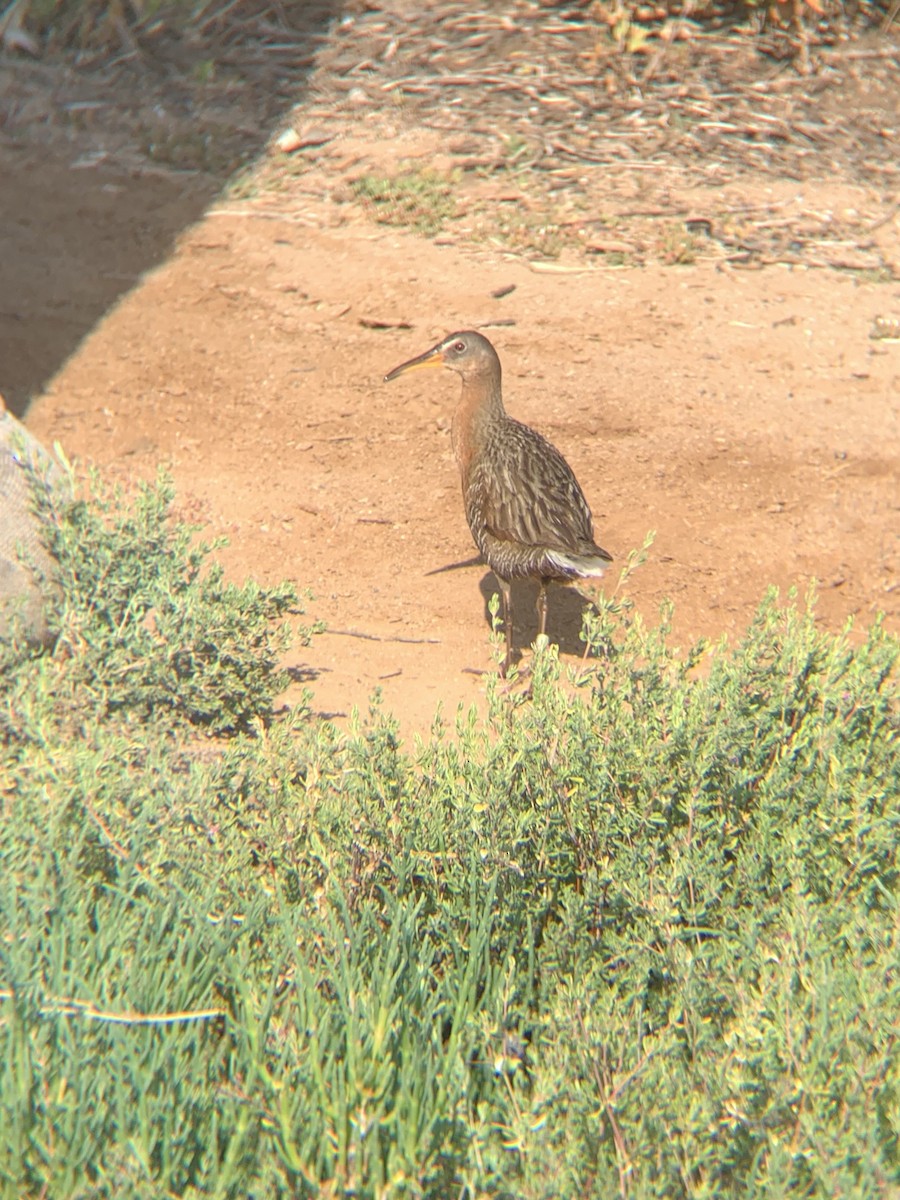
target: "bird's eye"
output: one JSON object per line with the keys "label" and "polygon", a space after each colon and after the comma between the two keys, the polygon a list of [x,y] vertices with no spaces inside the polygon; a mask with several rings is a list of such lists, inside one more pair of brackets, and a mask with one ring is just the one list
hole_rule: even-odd
{"label": "bird's eye", "polygon": [[455,352],[460,353],[464,352],[466,348],[465,342],[459,340],[454,344],[453,348]]}

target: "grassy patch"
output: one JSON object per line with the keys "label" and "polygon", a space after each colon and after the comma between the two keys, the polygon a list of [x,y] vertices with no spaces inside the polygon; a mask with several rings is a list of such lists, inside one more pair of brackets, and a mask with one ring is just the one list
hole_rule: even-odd
{"label": "grassy patch", "polygon": [[352,190],[358,201],[381,223],[409,228],[428,236],[438,233],[447,221],[456,215],[456,202],[454,196],[455,181],[430,170],[418,170],[391,176],[368,173],[353,181]]}
{"label": "grassy patch", "polygon": [[[819,632],[812,613],[767,599],[739,645],[681,652],[670,644],[667,620],[648,628],[620,603],[604,600],[584,628],[592,667],[566,686],[553,648],[536,653],[531,694],[490,692],[487,719],[466,712],[408,752],[377,705],[345,735],[301,711],[272,721],[277,630],[288,592],[226,589],[168,514],[168,491],[149,488],[130,510],[94,501],[64,512],[57,544],[66,599],[54,654],[6,650],[0,746],[0,1194],[94,1197],[321,1196],[479,1198],[886,1195],[900,1184],[898,904],[900,888],[900,736],[896,643],[877,624],[860,646]],[[198,748],[198,730],[228,735]]]}
{"label": "grassy patch", "polygon": [[506,211],[501,208],[490,214],[490,222],[487,227],[492,240],[519,253],[553,259],[558,257],[565,247],[578,244],[577,236],[557,223],[545,213],[524,211],[517,209]]}
{"label": "grassy patch", "polygon": [[696,261],[698,250],[698,241],[696,237],[679,225],[670,225],[661,232],[658,241],[657,252],[661,262],[665,265],[691,265]]}

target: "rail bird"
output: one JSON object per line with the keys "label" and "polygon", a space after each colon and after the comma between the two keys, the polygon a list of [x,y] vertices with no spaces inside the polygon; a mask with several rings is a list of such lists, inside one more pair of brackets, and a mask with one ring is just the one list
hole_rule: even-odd
{"label": "rail bird", "polygon": [[492,343],[479,332],[469,330],[453,333],[424,353],[394,368],[384,377],[386,383],[413,369],[442,366],[459,374],[463,385],[452,425],[453,446],[461,478],[466,517],[476,545],[500,583],[507,652],[501,674],[506,675],[513,656],[511,580],[525,578],[539,581],[537,608],[540,634],[546,634],[547,588],[551,582],[569,583],[582,578],[599,578],[613,557],[594,540],[591,512],[577,479],[561,453],[535,430],[507,415],[502,396],[500,360]]}

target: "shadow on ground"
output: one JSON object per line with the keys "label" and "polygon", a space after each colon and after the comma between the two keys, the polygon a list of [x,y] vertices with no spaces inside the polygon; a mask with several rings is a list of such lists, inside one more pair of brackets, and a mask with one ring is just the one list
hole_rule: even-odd
{"label": "shadow on ground", "polygon": [[[570,586],[551,585],[548,592],[549,599],[547,632],[550,642],[559,646],[561,652],[568,655],[581,656],[584,652],[584,643],[580,637],[584,611],[592,605],[591,599]],[[512,598],[514,635],[513,644],[516,657],[533,643],[538,633],[538,620],[536,608],[538,583],[526,580],[512,582]],[[491,571],[484,575],[479,584],[484,603],[484,619],[490,630],[492,621],[489,607],[492,597],[500,592],[499,583]]]}
{"label": "shadow on ground", "polygon": [[302,99],[318,48],[341,9],[341,0],[321,0],[287,7],[284,24],[275,31],[264,7],[244,5],[220,25],[132,39],[130,53],[102,58],[92,67],[76,67],[72,58],[38,63],[0,54],[0,248],[3,284],[0,296],[0,394],[19,417],[99,321],[142,276],[167,258],[180,232],[198,219],[237,171],[259,154],[282,115]]}

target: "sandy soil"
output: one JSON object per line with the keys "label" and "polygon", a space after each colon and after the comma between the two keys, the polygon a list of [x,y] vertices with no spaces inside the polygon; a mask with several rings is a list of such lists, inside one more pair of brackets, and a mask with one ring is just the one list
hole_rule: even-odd
{"label": "sandy soil", "polygon": [[[343,717],[379,688],[408,733],[427,729],[439,702],[446,713],[483,695],[490,658],[487,606],[495,582],[477,561],[464,518],[448,431],[459,384],[454,376],[422,373],[383,385],[384,372],[456,328],[483,327],[502,355],[507,409],[551,438],[572,464],[593,509],[598,540],[616,555],[609,588],[629,552],[656,530],[648,561],[626,585],[648,619],[671,596],[678,639],[740,633],[769,584],[802,589],[818,578],[820,622],[836,630],[852,615],[864,627],[880,612],[900,631],[900,343],[870,337],[876,316],[900,317],[898,274],[821,266],[824,224],[849,224],[887,264],[900,263],[900,223],[885,190],[849,174],[787,181],[751,173],[716,184],[677,165],[665,174],[580,169],[581,213],[649,206],[656,222],[737,213],[752,227],[756,213],[795,229],[817,218],[818,241],[806,260],[748,264],[702,236],[682,266],[648,254],[638,265],[608,266],[609,257],[565,248],[554,260],[449,230],[435,239],[374,222],[345,190],[361,169],[439,160],[443,134],[400,122],[368,143],[349,119],[325,146],[270,187],[219,194],[206,175],[99,159],[84,165],[82,141],[42,137],[26,122],[0,148],[0,176],[7,212],[0,390],[17,397],[33,432],[118,481],[152,476],[161,463],[175,476],[179,513],[230,539],[223,556],[230,571],[271,582],[288,576],[315,593],[309,609],[328,630],[290,658],[322,714]],[[550,632],[566,658],[578,657],[582,594],[558,589],[551,594]],[[526,654],[535,630],[532,588],[518,593],[516,641]],[[472,206],[509,204],[472,177]]]}

